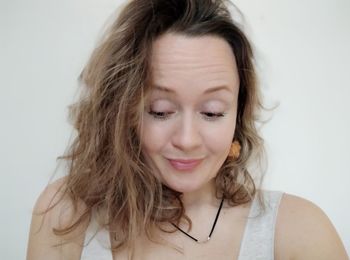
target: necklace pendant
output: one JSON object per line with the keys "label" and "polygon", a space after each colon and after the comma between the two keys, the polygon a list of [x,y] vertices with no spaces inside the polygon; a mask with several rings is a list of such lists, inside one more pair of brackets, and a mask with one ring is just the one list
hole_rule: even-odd
{"label": "necklace pendant", "polygon": [[202,244],[209,242],[210,238],[209,236],[207,239],[199,241],[198,239],[197,243]]}

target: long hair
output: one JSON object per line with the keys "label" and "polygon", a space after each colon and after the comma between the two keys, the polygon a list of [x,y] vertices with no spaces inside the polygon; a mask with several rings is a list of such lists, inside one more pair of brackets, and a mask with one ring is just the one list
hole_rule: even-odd
{"label": "long hair", "polygon": [[221,0],[133,0],[128,2],[98,44],[81,74],[80,79],[83,90],[81,99],[70,107],[70,116],[77,135],[65,155],[60,158],[65,160],[69,166],[63,191],[76,206],[79,200],[85,203],[86,210],[75,222],[63,229],[54,229],[55,234],[60,235],[69,233],[85,220],[91,217],[92,212],[104,214],[102,226],[110,231],[116,241],[114,251],[126,246],[132,249],[137,236],[142,232],[152,239],[152,229],[166,222],[178,223],[185,219],[191,228],[191,221],[186,215],[180,198],[181,194],[163,185],[152,173],[141,153],[142,148],[139,136],[141,118],[144,108],[144,98],[150,90],[150,60],[153,41],[165,33],[172,33],[195,37],[210,35],[220,37],[229,43],[235,56],[240,80],[236,125],[234,139],[239,141],[242,147],[239,158],[234,160],[227,158],[216,176],[216,184],[217,196],[223,196],[232,206],[250,202],[257,190],[249,168],[252,162],[256,162],[262,155],[263,140],[258,133],[256,124],[262,105],[256,81],[256,75],[252,48],[246,36],[234,21],[229,10],[227,1]]}

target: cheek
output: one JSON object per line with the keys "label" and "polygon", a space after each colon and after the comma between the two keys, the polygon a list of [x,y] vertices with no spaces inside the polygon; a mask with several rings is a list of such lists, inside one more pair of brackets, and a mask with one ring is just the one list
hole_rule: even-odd
{"label": "cheek", "polygon": [[227,154],[230,148],[233,139],[235,128],[235,124],[231,123],[227,123],[229,124],[224,124],[221,126],[217,128],[213,129],[207,129],[212,131],[206,131],[205,135],[203,139],[207,146],[209,150],[210,149],[212,153],[219,154]]}
{"label": "cheek", "polygon": [[169,142],[169,139],[171,134],[169,130],[164,125],[160,126],[160,124],[157,124],[149,119],[143,121],[143,129],[141,132],[141,141],[142,147],[145,152],[149,154],[155,153],[161,151],[165,145]]}

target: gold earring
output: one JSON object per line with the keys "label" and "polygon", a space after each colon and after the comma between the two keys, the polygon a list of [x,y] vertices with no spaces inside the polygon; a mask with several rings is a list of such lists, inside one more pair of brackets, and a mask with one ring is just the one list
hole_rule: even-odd
{"label": "gold earring", "polygon": [[237,159],[240,155],[241,146],[239,142],[238,141],[234,141],[231,145],[230,149],[229,154],[228,156],[234,158],[232,159]]}

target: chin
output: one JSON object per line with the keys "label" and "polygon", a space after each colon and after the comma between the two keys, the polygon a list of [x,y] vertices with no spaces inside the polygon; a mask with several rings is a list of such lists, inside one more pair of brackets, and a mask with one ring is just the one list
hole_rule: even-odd
{"label": "chin", "polygon": [[181,193],[187,193],[194,192],[201,189],[201,188],[206,185],[195,183],[187,183],[181,182],[183,183],[176,182],[178,183],[169,182],[165,182],[165,185],[173,190],[174,190]]}
{"label": "chin", "polygon": [[197,190],[198,190],[198,188],[186,187],[176,188],[178,187],[172,187],[172,189],[178,192],[183,193],[188,193],[193,192]]}
{"label": "chin", "polygon": [[206,171],[203,171],[203,165],[201,165],[192,171],[177,171],[172,168],[168,163],[162,167],[159,168],[159,176],[162,183],[171,189],[178,192],[183,193],[188,193],[195,192],[202,189],[207,187],[210,181],[211,183],[213,180]]}

